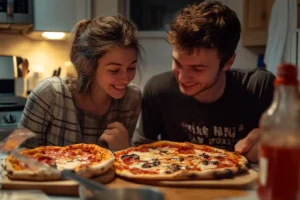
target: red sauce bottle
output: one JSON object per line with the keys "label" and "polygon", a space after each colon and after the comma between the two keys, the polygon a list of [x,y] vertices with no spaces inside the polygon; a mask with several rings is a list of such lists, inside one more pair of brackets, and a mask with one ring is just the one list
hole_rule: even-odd
{"label": "red sauce bottle", "polygon": [[260,143],[259,162],[259,176],[257,192],[258,195],[261,200],[300,200],[300,107],[297,76],[297,69],[294,65],[286,64],[282,64],[278,67],[277,76],[274,82],[274,96],[272,104],[270,106],[263,114],[260,121],[260,130],[262,131]]}

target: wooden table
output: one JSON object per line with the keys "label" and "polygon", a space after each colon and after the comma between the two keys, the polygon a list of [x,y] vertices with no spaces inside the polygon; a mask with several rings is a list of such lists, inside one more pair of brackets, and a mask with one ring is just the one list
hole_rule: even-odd
{"label": "wooden table", "polygon": [[[164,193],[165,200],[194,200],[198,199],[205,200],[211,200],[219,198],[234,197],[239,197],[246,196],[247,194],[247,190],[231,189],[216,189],[210,188],[212,189],[206,188],[186,188],[172,187],[168,187],[158,186],[157,188]],[[111,188],[132,187],[140,187],[143,185],[124,180],[119,178],[116,178],[111,182],[106,185]]]}

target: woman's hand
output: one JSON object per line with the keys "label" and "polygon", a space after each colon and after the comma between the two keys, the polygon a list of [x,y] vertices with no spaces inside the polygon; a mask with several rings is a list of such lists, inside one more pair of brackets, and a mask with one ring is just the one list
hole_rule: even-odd
{"label": "woman's hand", "polygon": [[113,122],[107,126],[107,128],[103,133],[100,138],[100,141],[103,141],[107,143],[109,148],[114,151],[128,148],[130,146],[129,141],[129,137],[127,129],[126,129],[122,123],[118,122]]}

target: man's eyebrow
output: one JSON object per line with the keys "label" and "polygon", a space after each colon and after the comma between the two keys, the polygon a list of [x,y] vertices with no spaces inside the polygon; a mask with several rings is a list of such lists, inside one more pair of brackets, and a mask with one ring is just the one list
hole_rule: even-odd
{"label": "man's eyebrow", "polygon": [[[110,62],[106,64],[106,66],[111,65],[124,66],[120,63],[114,62]],[[136,63],[137,61],[138,60],[134,60],[134,61],[130,63],[130,65]]]}
{"label": "man's eyebrow", "polygon": [[206,67],[208,66],[203,64],[202,64],[199,64],[195,65],[188,65],[191,67],[196,68],[203,67],[201,68]]}
{"label": "man's eyebrow", "polygon": [[[207,65],[201,64],[198,64],[194,65],[189,65],[187,66],[195,68],[202,67],[207,67]],[[176,62],[180,64],[181,63],[172,56],[172,59]]]}

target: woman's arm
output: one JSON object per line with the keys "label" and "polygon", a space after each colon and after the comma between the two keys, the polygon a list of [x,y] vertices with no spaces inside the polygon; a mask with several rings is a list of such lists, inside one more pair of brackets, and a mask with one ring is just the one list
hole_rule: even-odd
{"label": "woman's arm", "polygon": [[24,144],[25,147],[32,148],[43,145],[47,145],[47,134],[49,126],[52,120],[52,105],[55,98],[55,94],[53,90],[52,84],[47,79],[42,81],[41,81],[37,87],[33,89],[28,98],[19,124],[19,128],[26,128],[32,131],[37,134],[37,136],[28,140]]}

